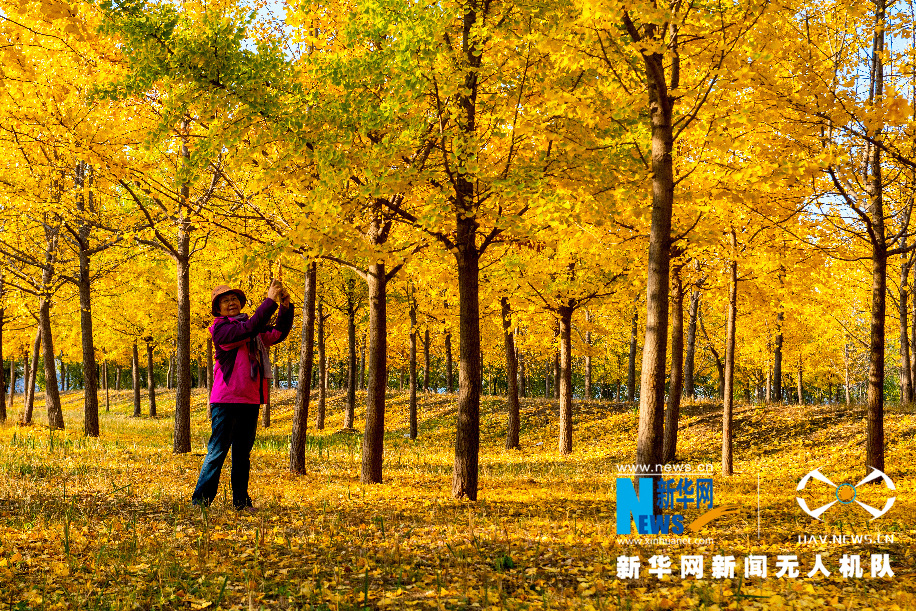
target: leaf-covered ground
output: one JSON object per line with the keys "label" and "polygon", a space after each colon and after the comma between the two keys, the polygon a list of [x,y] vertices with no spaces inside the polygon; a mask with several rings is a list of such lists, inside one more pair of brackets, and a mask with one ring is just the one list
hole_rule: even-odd
{"label": "leaf-covered ground", "polygon": [[[713,521],[688,544],[659,544],[657,536],[617,536],[615,517],[616,466],[633,462],[636,417],[632,405],[578,401],[573,456],[563,459],[556,453],[557,409],[555,402],[525,400],[522,408],[522,451],[504,451],[505,402],[500,398],[483,399],[480,501],[453,501],[450,488],[456,396],[422,396],[420,437],[415,443],[406,438],[406,395],[389,395],[384,485],[365,487],[359,484],[359,434],[341,431],[343,396],[330,397],[327,429],[309,437],[306,476],[293,476],[287,471],[292,395],[284,390],[275,395],[272,427],[259,430],[254,450],[251,493],[260,512],[237,515],[223,491],[207,513],[189,504],[209,433],[204,394],[194,394],[192,454],[172,455],[170,393],[159,395],[160,417],[133,419],[129,392],[112,393],[111,412],[101,414],[102,439],[85,439],[81,432],[82,394],[64,393],[67,431],[51,433],[42,425],[0,424],[0,609],[287,609],[437,608],[574,609],[736,609],[763,608],[916,609],[913,536],[916,531],[916,417],[911,409],[890,409],[886,417],[887,471],[896,484],[894,508],[875,521],[855,504],[833,506],[819,523],[803,513],[795,500],[797,481],[816,466],[837,485],[864,477],[864,410],[842,406],[741,406],[736,413],[735,476],[724,478],[720,472],[720,408],[710,404],[684,406],[678,463],[713,464],[715,505],[736,505],[739,511]],[[680,556],[702,555],[705,579],[680,578]],[[735,556],[735,578],[713,578],[709,570],[714,556]],[[889,491],[882,485],[857,487],[858,498],[881,509]],[[799,578],[775,578],[778,555],[798,556]],[[767,556],[767,578],[743,577],[748,555]],[[640,558],[640,578],[618,579],[618,556]],[[860,555],[864,576],[844,578],[838,569],[843,556]],[[870,577],[870,555],[887,555],[894,577]],[[669,556],[673,573],[661,579],[647,572],[652,557]],[[835,494],[816,481],[803,492],[812,507]],[[818,553],[831,576],[807,577]],[[828,535],[826,542],[798,542],[801,536]],[[857,544],[852,537],[867,534],[883,541]],[[832,535],[849,535],[845,543],[831,543]],[[684,510],[688,522],[702,512]],[[228,487],[228,460],[222,484]]]}

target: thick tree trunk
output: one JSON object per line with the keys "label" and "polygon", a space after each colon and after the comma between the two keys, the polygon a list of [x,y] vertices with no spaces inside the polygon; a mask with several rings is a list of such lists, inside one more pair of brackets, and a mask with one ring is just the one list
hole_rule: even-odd
{"label": "thick tree trunk", "polygon": [[571,339],[572,317],[575,307],[575,302],[571,299],[568,304],[558,307],[560,349],[559,364],[560,368],[558,384],[559,394],[559,434],[558,445],[559,453],[564,456],[569,455],[572,451],[573,417],[572,374],[572,343]]}
{"label": "thick tree trunk", "polygon": [[674,181],[672,155],[673,137],[671,116],[674,99],[669,96],[665,76],[665,60],[661,53],[643,53],[649,94],[649,106],[652,130],[651,144],[652,158],[652,209],[647,267],[647,292],[646,327],[641,375],[639,417],[636,459],[637,464],[654,466],[661,462],[663,425],[668,326],[668,294]]}
{"label": "thick tree trunk", "polygon": [[[458,416],[452,486],[453,498],[467,498],[473,501],[477,499],[480,431],[481,360],[480,345],[479,282],[479,253],[475,242],[477,223],[473,216],[459,214],[457,219],[458,233],[458,266],[460,337],[460,352]],[[473,185],[459,176],[459,192],[469,206],[473,194]]]}
{"label": "thick tree trunk", "polygon": [[627,402],[635,402],[636,359],[637,349],[638,313],[634,307],[634,313],[631,325],[631,332],[629,348],[627,387]]}
{"label": "thick tree trunk", "polygon": [[308,262],[306,268],[304,287],[302,323],[302,334],[296,400],[293,419],[290,449],[290,470],[294,473],[305,474],[305,450],[314,353],[315,312],[317,283],[317,266],[315,262]]}
{"label": "thick tree trunk", "polygon": [[382,482],[384,440],[385,397],[387,385],[387,281],[384,263],[375,263],[369,266],[367,276],[369,308],[369,347],[367,357],[367,373],[368,377],[366,407],[366,420],[362,446],[361,482],[365,484]]}
{"label": "thick tree trunk", "polygon": [[735,351],[736,341],[737,293],[737,263],[735,259],[737,247],[734,228],[731,232],[732,260],[729,265],[730,269],[729,300],[726,329],[726,346],[724,380],[722,450],[722,475],[729,476],[733,474],[733,423]]}
{"label": "thick tree trunk", "polygon": [[[885,470],[883,417],[884,413],[884,377],[887,252],[883,203],[883,186],[880,148],[870,144],[867,148],[867,175],[866,188],[869,200],[869,214],[871,223],[872,245],[872,298],[870,344],[870,363],[866,415],[867,419],[866,468],[872,467],[881,471]],[[876,25],[873,42],[870,102],[882,99],[884,75],[883,71],[885,8],[885,0],[875,0],[875,21]],[[874,139],[880,141],[883,131],[879,125],[873,135]]]}
{"label": "thick tree trunk", "polygon": [[356,348],[356,305],[354,295],[355,290],[354,281],[351,277],[347,282],[348,288],[347,313],[348,327],[348,371],[347,394],[347,402],[345,410],[345,415],[344,428],[349,429],[353,428],[355,411],[356,397],[357,371]]}
{"label": "thick tree trunk", "polygon": [[503,296],[500,300],[504,339],[504,346],[506,362],[506,371],[508,386],[508,395],[507,399],[508,415],[505,449],[518,449],[520,445],[520,409],[518,391],[518,366],[513,334],[511,330],[511,308],[507,297]]}
{"label": "thick tree trunk", "polygon": [[692,403],[695,398],[694,368],[696,348],[696,338],[697,320],[700,302],[700,290],[694,289],[691,293],[689,312],[689,321],[687,331],[687,337],[686,348],[684,358],[684,389],[683,393]]}
{"label": "thick tree trunk", "polygon": [[317,305],[317,313],[316,317],[318,342],[317,340],[319,372],[319,385],[318,402],[316,412],[316,426],[317,430],[323,430],[325,424],[328,374],[325,350],[325,336],[323,302],[319,301]]}
{"label": "thick tree trunk", "polygon": [[409,438],[413,440],[417,438],[417,335],[416,331],[417,321],[417,317],[416,304],[414,295],[408,294],[409,304],[410,329],[409,336]]}
{"label": "thick tree trunk", "polygon": [[26,384],[24,389],[25,393],[25,398],[22,421],[23,424],[31,424],[33,413],[37,374],[38,362],[40,353],[41,339],[41,331],[40,324],[34,337],[31,358],[28,362],[29,366],[28,373],[25,380]]}
{"label": "thick tree trunk", "polygon": [[156,401],[156,393],[154,369],[153,350],[152,341],[150,337],[146,341],[147,363],[147,386],[149,398],[149,416],[154,419],[157,416]]}
{"label": "thick tree trunk", "polygon": [[451,332],[447,332],[445,336],[446,369],[446,383],[449,395],[450,394],[454,393],[453,360],[452,349],[452,337]]}
{"label": "thick tree trunk", "polygon": [[140,374],[139,355],[137,342],[134,340],[132,355],[132,381],[134,405],[134,410],[133,417],[141,417],[141,402],[140,379]]}
{"label": "thick tree trunk", "polygon": [[677,266],[673,268],[672,281],[672,287],[674,306],[672,312],[672,321],[671,368],[670,372],[668,400],[666,408],[666,419],[664,427],[663,462],[670,463],[675,459],[676,451],[680,404],[684,377],[682,367],[684,354],[683,329],[683,305],[684,293],[681,275],[682,266]]}

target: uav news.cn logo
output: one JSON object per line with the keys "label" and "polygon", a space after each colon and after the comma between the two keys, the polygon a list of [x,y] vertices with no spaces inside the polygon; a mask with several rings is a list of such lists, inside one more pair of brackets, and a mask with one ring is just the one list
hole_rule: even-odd
{"label": "uav news.cn logo", "polygon": [[835,504],[849,505],[855,502],[872,516],[871,520],[875,520],[888,512],[894,504],[896,496],[888,496],[882,509],[875,508],[857,499],[857,489],[864,484],[881,479],[888,490],[896,491],[895,485],[891,478],[877,468],[871,467],[871,473],[854,485],[849,483],[837,485],[821,473],[819,468],[815,469],[804,476],[797,487],[797,493],[805,490],[811,480],[817,480],[833,488],[835,500],[813,509],[809,508],[806,501],[801,496],[796,496],[796,500],[803,511],[814,519],[821,521],[821,516]]}
{"label": "uav news.cn logo", "polygon": [[[631,520],[635,523],[638,534],[683,534],[685,529],[685,516],[681,514],[654,514],[655,502],[663,510],[675,509],[680,504],[681,510],[691,507],[706,507],[713,510],[713,481],[709,478],[699,478],[695,480],[688,478],[670,479],[658,478],[658,490],[653,490],[654,478],[641,476],[638,480],[638,494],[631,478],[616,478],[616,530],[618,535],[631,534]],[[704,519],[711,511],[690,524],[691,530],[696,530],[708,521]]]}

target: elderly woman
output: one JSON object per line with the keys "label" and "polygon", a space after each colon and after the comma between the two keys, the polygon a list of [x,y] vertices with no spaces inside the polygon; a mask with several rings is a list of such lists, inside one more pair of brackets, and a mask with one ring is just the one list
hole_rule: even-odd
{"label": "elderly woman", "polygon": [[[209,329],[215,348],[215,365],[210,397],[212,428],[208,449],[191,502],[198,505],[210,505],[217,493],[221,468],[231,446],[232,450],[231,483],[234,507],[239,511],[254,511],[248,488],[250,468],[250,454],[255,438],[259,407],[269,392],[270,365],[268,347],[284,340],[291,329],[294,314],[288,293],[279,281],[273,281],[264,300],[251,316],[241,313],[246,303],[246,296],[241,290],[219,285],[213,289],[211,299],[214,320]],[[280,307],[275,325],[270,325],[270,319]]]}

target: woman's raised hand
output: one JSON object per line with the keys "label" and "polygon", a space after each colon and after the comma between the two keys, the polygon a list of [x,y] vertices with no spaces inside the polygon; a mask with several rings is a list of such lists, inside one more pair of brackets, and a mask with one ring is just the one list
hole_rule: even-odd
{"label": "woman's raised hand", "polygon": [[281,282],[276,279],[272,281],[267,293],[267,298],[268,298],[278,303],[281,303],[283,294],[285,290]]}

